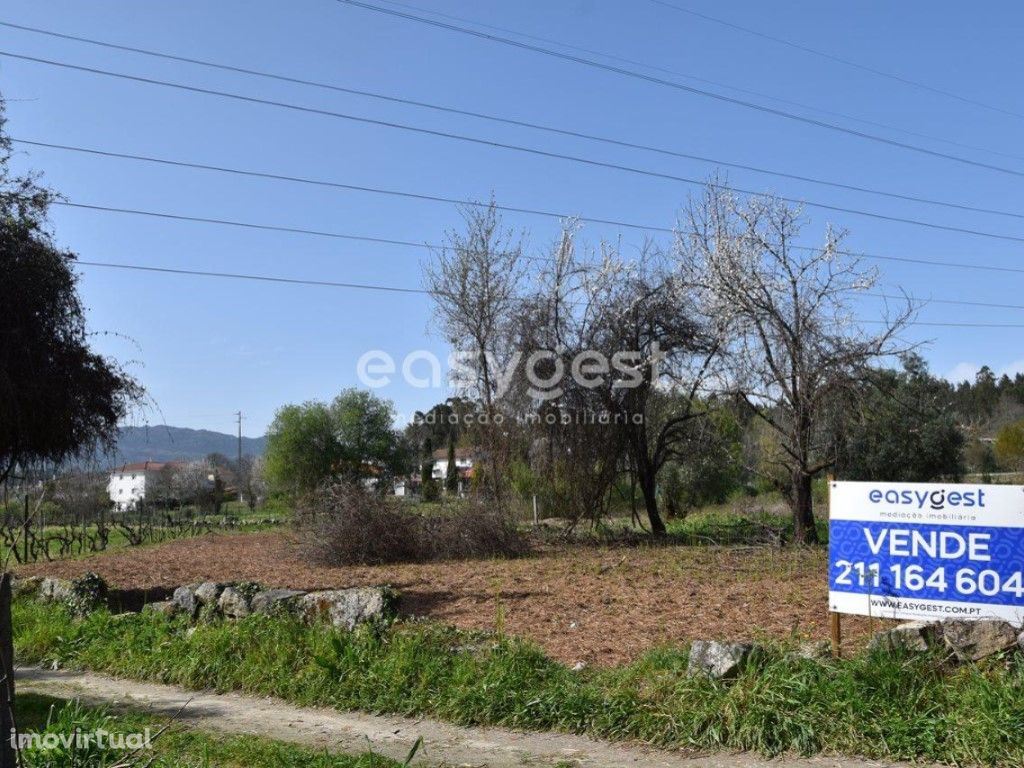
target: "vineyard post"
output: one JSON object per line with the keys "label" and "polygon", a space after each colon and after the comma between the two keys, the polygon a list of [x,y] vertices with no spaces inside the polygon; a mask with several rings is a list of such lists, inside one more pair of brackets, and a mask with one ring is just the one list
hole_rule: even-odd
{"label": "vineyard post", "polygon": [[29,560],[29,540],[30,528],[29,505],[29,495],[25,492],[24,499],[23,536],[23,562],[27,564]]}

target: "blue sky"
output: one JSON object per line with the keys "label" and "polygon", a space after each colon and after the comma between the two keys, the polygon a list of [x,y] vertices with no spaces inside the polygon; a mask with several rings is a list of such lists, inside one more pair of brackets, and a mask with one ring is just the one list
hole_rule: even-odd
{"label": "blue sky", "polygon": [[[133,3],[7,0],[0,20],[571,129],[856,185],[1010,211],[1024,211],[1024,179],[891,147],[605,72],[326,0]],[[8,101],[8,130],[21,138],[460,198],[496,197],[499,203],[670,227],[692,186],[390,129],[176,91],[0,57],[0,88]],[[431,331],[428,297],[154,274],[82,266],[81,290],[94,332],[117,331],[135,341],[98,334],[96,347],[131,363],[160,409],[149,422],[232,431],[236,409],[246,413],[245,434],[261,434],[281,404],[331,396],[356,382],[356,361],[366,350],[384,349],[397,358],[423,347],[445,356],[444,342]],[[1024,172],[1023,120],[855,69],[642,0],[525,0],[515,3],[409,0],[427,8],[986,150],[957,147],[671,76],[664,77]],[[764,3],[673,0],[680,5],[1024,115],[1023,7],[1016,3]],[[244,178],[34,148],[17,158],[18,167],[38,169],[69,201],[435,243],[459,218],[450,205]],[[64,208],[51,217],[59,241],[88,260],[418,287],[423,250]],[[183,64],[2,28],[5,51],[477,136],[700,179],[715,171],[715,166]],[[826,222],[850,229],[847,246],[862,252],[1019,267],[1022,244],[807,208],[806,242],[818,242]],[[1024,220],[910,203],[734,170],[727,175],[735,186],[954,226],[1024,237]],[[912,331],[936,373],[960,376],[986,362],[998,371],[1024,369],[1019,329],[918,327]],[[886,288],[901,286],[916,297],[1022,304],[1019,275],[879,262]],[[931,304],[920,321],[1024,324],[1021,310]],[[445,393],[396,384],[381,390],[404,414],[442,399]],[[509,214],[507,224],[528,231],[531,248],[545,248],[557,232],[557,220]],[[590,242],[620,237],[627,249],[643,241],[638,231],[587,224],[583,233]],[[879,304],[866,299],[861,314],[878,316]]]}

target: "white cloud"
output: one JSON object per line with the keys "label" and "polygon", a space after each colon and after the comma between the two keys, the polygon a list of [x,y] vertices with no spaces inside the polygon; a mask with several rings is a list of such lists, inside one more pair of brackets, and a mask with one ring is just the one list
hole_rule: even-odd
{"label": "white cloud", "polygon": [[[942,377],[954,384],[958,384],[964,381],[975,382],[976,375],[982,366],[971,362],[960,362]],[[1024,373],[1024,358],[1009,363],[1003,367],[993,370],[997,380],[1005,374],[1012,379],[1019,373]]]}
{"label": "white cloud", "polygon": [[1020,359],[1012,362],[998,371],[997,378],[1005,374],[1012,378],[1013,378],[1019,373],[1024,373],[1024,359]]}
{"label": "white cloud", "polygon": [[981,366],[975,363],[967,362],[960,362],[944,375],[945,379],[954,384],[958,384],[964,381],[968,381],[973,382]]}

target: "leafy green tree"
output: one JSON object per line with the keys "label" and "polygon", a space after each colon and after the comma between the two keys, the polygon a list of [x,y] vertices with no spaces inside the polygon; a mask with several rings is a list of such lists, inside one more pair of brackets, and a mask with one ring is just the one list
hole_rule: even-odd
{"label": "leafy green tree", "polygon": [[689,510],[705,505],[725,502],[731,493],[740,487],[743,467],[743,431],[733,411],[713,403],[700,403],[705,416],[688,424],[688,435],[685,445],[677,452],[673,461],[666,464],[659,476],[661,494],[671,517],[684,517]]}
{"label": "leafy green tree", "polygon": [[439,500],[440,496],[440,489],[438,483],[433,477],[433,470],[434,462],[429,456],[421,465],[421,492],[423,500],[429,502],[435,502]]}
{"label": "leafy green tree", "polygon": [[43,461],[58,463],[98,447],[113,448],[119,423],[143,394],[141,386],[114,361],[90,350],[84,308],[78,295],[74,253],[58,249],[46,229],[46,213],[53,194],[37,185],[34,176],[15,176],[10,170],[11,140],[4,132],[3,103],[0,99],[0,483],[7,479],[15,467]]}
{"label": "leafy green tree", "polygon": [[311,401],[301,405],[287,405],[278,410],[268,432],[265,453],[267,479],[274,492],[296,495],[312,489],[332,476],[340,456],[340,449],[335,438],[334,426],[328,406],[321,402]]}
{"label": "leafy green tree", "polygon": [[877,371],[875,384],[864,395],[849,426],[837,467],[837,475],[846,479],[883,481],[922,482],[948,477],[958,478],[963,472],[964,437],[950,408],[951,391],[947,383],[930,375],[923,359],[916,355],[907,355],[903,361],[903,371]]}
{"label": "leafy green tree", "polygon": [[313,400],[301,405],[289,405],[279,409],[268,432],[265,459],[266,478],[273,490],[294,495],[311,490],[328,479],[340,479],[357,482],[373,477],[382,481],[403,470],[406,462],[402,444],[393,427],[394,411],[392,404],[367,392],[355,389],[346,389],[329,404]]}
{"label": "leafy green tree", "polygon": [[338,465],[335,473],[350,481],[360,480],[372,475],[377,477],[390,476],[401,469],[403,463],[402,446],[394,427],[396,415],[393,404],[389,401],[377,397],[368,391],[351,388],[345,390],[334,399],[329,408],[338,448]]}
{"label": "leafy green tree", "polygon": [[994,446],[994,454],[1000,465],[1012,470],[1018,470],[1024,467],[1024,421],[1018,421],[1003,428],[996,435]]}
{"label": "leafy green tree", "polygon": [[992,416],[999,399],[999,391],[994,373],[989,366],[985,365],[977,372],[973,388],[975,405],[978,412],[985,416]]}
{"label": "leafy green tree", "polygon": [[456,465],[456,453],[454,437],[450,435],[447,448],[447,461],[445,483],[446,491],[451,494],[458,493],[459,477],[458,469]]}

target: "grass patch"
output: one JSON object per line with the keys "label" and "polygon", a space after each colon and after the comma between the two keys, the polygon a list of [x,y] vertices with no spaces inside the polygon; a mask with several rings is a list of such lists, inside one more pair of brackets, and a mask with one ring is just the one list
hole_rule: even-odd
{"label": "grass patch", "polygon": [[[54,734],[58,737],[76,733],[92,733],[100,729],[119,736],[117,743],[123,743],[123,737],[150,729],[152,748],[139,751],[133,764],[155,768],[280,768],[284,766],[307,766],[311,768],[400,768],[400,764],[370,752],[359,755],[337,755],[252,736],[220,736],[173,724],[160,735],[160,730],[169,723],[167,719],[140,713],[118,712],[34,694],[20,694],[16,703],[20,733]],[[47,749],[35,747],[21,751],[24,768],[108,768],[123,762],[132,750],[98,748],[93,744],[87,747]]]}
{"label": "grass patch", "polygon": [[309,628],[289,619],[255,616],[238,622],[203,625],[187,636],[185,621],[150,615],[112,616],[103,610],[77,622],[60,608],[19,601],[14,612],[17,656],[22,663],[54,661],[131,678],[281,697],[297,704],[435,717],[460,724],[488,724],[535,730],[559,730],[612,739],[635,739],[661,746],[755,750],[765,754],[829,752],[895,759],[916,759],[1006,767],[1024,765],[1024,660],[1019,656],[976,667],[953,668],[934,657],[874,654],[834,663],[800,659],[781,646],[766,649],[732,684],[685,677],[687,652],[681,648],[651,651],[630,666],[574,672],[524,641],[415,622],[341,633],[325,628]]}

